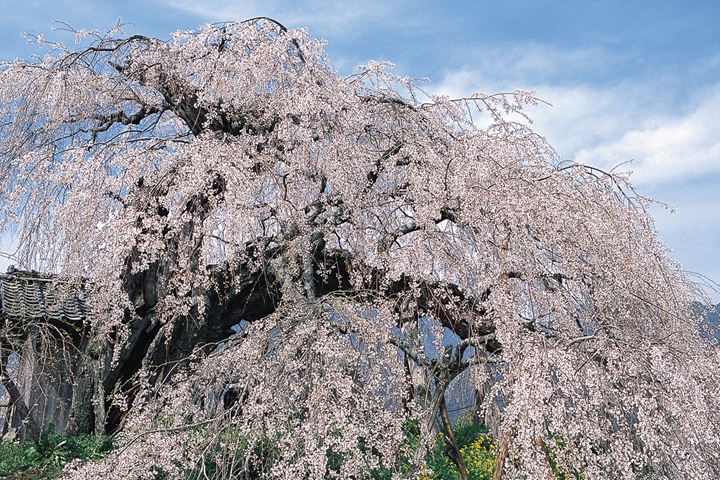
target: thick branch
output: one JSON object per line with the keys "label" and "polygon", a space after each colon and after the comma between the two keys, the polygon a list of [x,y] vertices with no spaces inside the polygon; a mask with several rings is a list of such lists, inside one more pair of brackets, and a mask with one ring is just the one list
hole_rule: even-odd
{"label": "thick branch", "polygon": [[424,354],[420,354],[415,347],[403,339],[399,337],[395,336],[390,336],[389,342],[397,347],[405,354],[415,362],[420,365],[422,365],[426,368],[430,370],[433,368],[433,363]]}
{"label": "thick branch", "polygon": [[[93,135],[109,130],[114,124],[118,123],[126,126],[133,125],[138,125],[146,118],[152,115],[166,111],[169,107],[167,104],[162,107],[153,106],[153,107],[142,106],[134,113],[128,116],[123,110],[119,110],[108,115],[94,115],[88,118],[98,121],[100,125],[92,130]],[[83,120],[80,117],[71,121]]]}

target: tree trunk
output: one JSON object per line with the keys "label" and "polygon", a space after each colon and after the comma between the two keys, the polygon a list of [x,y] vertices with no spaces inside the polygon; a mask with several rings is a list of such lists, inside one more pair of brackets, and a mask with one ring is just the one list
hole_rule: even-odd
{"label": "tree trunk", "polygon": [[449,457],[457,467],[460,480],[468,480],[468,476],[466,468],[452,430],[452,426],[449,419],[445,400],[443,392],[440,404],[440,417],[441,417],[445,433],[450,449]]}
{"label": "tree trunk", "polygon": [[20,418],[21,426],[25,426],[26,432],[34,443],[39,443],[41,430],[37,423],[36,423],[15,382],[8,373],[6,368],[9,354],[9,350],[2,346],[0,356],[0,380],[10,398],[8,409],[10,420],[15,416]]}
{"label": "tree trunk", "polygon": [[81,354],[80,366],[77,371],[74,384],[70,414],[65,432],[71,435],[87,434],[92,433],[95,429],[95,420],[93,400],[95,387],[94,377],[86,364],[86,361]]}
{"label": "tree trunk", "polygon": [[[431,374],[425,366],[421,365],[414,361],[406,354],[404,360],[406,368],[409,374],[410,386],[410,390],[412,397],[419,406],[425,409],[432,409],[432,399],[433,393],[431,387]],[[406,309],[401,316],[402,325],[400,329],[404,339],[410,344],[417,347],[418,351],[422,351],[421,339],[418,327],[418,322],[414,315],[408,313]],[[428,434],[430,438],[434,438],[440,433],[441,428],[434,412],[433,417]]]}
{"label": "tree trunk", "polygon": [[503,438],[500,442],[496,459],[494,466],[493,480],[502,480],[504,464],[508,454],[509,443],[507,438]]}

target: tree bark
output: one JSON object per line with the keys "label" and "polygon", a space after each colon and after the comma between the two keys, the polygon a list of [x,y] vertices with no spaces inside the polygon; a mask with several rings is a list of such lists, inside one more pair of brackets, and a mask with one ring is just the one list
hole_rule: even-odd
{"label": "tree bark", "polygon": [[14,409],[24,424],[30,437],[35,444],[39,443],[41,431],[39,427],[33,418],[30,411],[22,398],[21,394],[15,382],[9,375],[6,368],[7,355],[2,355],[0,369],[0,381],[10,397],[10,404],[8,409]]}
{"label": "tree bark", "polygon": [[466,468],[452,430],[452,427],[448,415],[445,399],[443,392],[440,404],[440,417],[441,417],[445,433],[450,449],[449,457],[457,467],[460,480],[468,480],[468,476]]}
{"label": "tree bark", "polygon": [[70,416],[64,431],[70,435],[88,434],[93,432],[95,427],[93,399],[95,383],[92,375],[86,365],[86,361],[81,354],[81,359],[74,382]]}
{"label": "tree bark", "polygon": [[493,480],[502,480],[504,464],[508,454],[509,443],[507,439],[504,438],[500,443],[494,467]]}

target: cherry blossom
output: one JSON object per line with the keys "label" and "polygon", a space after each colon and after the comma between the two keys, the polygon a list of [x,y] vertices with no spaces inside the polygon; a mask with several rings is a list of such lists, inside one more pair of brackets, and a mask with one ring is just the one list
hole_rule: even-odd
{"label": "cherry blossom", "polygon": [[[423,467],[423,451],[445,423],[440,414],[458,376],[484,384],[493,370],[493,388],[482,408],[501,403],[496,474],[509,478],[547,478],[550,453],[560,469],[587,478],[712,478],[720,469],[719,351],[700,336],[698,302],[705,299],[658,239],[648,210],[649,200],[636,193],[626,176],[563,160],[529,126],[522,107],[538,102],[531,91],[453,99],[429,95],[411,80],[392,75],[392,65],[370,62],[351,76],[338,76],[323,50],[324,42],[266,18],[176,32],[168,42],[136,35],[78,31],[78,51],[56,44],[45,58],[0,65],[0,222],[17,233],[21,266],[85,280],[93,313],[86,326],[87,342],[76,347],[87,367],[77,380],[92,394],[73,396],[73,414],[80,431],[117,432],[120,446],[107,460],[72,466],[68,478],[247,478],[367,478],[382,467],[398,478],[414,477]],[[406,426],[417,422],[421,431],[417,446],[407,441]],[[91,426],[78,420],[82,411],[93,411]]]}

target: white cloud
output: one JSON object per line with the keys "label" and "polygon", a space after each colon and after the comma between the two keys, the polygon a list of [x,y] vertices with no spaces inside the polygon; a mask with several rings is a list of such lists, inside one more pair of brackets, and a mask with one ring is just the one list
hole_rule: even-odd
{"label": "white cloud", "polygon": [[[543,60],[548,64],[541,68],[543,61],[510,55],[507,59],[507,67],[494,54],[482,69],[465,67],[447,74],[438,85],[429,87],[433,92],[458,97],[480,92],[484,93],[507,92],[519,88],[535,90],[537,96],[553,106],[544,105],[528,110],[537,132],[546,137],[562,157],[604,168],[611,168],[632,159],[633,181],[637,185],[670,182],[720,171],[720,84],[707,87],[683,105],[674,100],[674,94],[660,78],[655,83],[631,83],[627,81],[613,85],[590,85],[568,86],[561,84],[532,82],[533,74],[543,69],[562,69],[566,64],[564,58],[586,59],[590,56],[583,52],[563,54],[550,50],[543,50]],[[494,71],[511,72],[504,77],[492,75]],[[527,56],[532,57],[539,52],[531,49]]]}
{"label": "white cloud", "polygon": [[433,92],[445,94],[454,97],[466,96],[475,93],[484,93],[511,92],[518,88],[534,90],[540,99],[551,105],[541,104],[536,108],[529,108],[527,112],[534,122],[534,127],[538,133],[543,134],[564,158],[572,158],[578,151],[621,136],[630,128],[647,121],[650,117],[655,118],[658,112],[653,112],[650,116],[633,103],[637,104],[637,89],[626,85],[613,88],[606,88],[584,85],[570,87],[505,81],[500,82],[492,79],[484,79],[480,73],[470,70],[461,70],[447,75],[438,86],[432,88]]}
{"label": "white cloud", "polygon": [[[675,184],[667,184],[656,189],[651,193],[656,197],[669,201],[678,210],[674,214],[657,206],[651,209],[660,237],[673,249],[673,256],[679,260],[685,270],[699,273],[720,283],[720,249],[718,249],[718,238],[720,238],[720,197],[716,193],[716,185],[720,184],[720,173],[700,182],[686,182]],[[720,294],[713,294],[714,303],[720,302]]]}
{"label": "white cloud", "polygon": [[[634,163],[619,168],[634,171],[631,180],[640,193],[671,204],[678,210],[672,214],[659,208],[652,211],[660,238],[674,250],[673,254],[686,268],[720,281],[720,252],[717,242],[720,237],[720,115],[720,83],[699,88],[693,92],[684,84],[663,78],[644,80],[623,80],[613,85],[588,83],[569,85],[552,72],[581,67],[569,65],[564,58],[592,62],[592,56],[582,52],[560,52],[549,49],[529,49],[527,56],[540,55],[542,59],[526,59],[520,54],[505,56],[491,53],[481,64],[468,65],[448,73],[438,84],[429,86],[433,93],[442,93],[453,97],[466,96],[477,92],[488,93],[511,91],[516,88],[533,89],[539,97],[553,105],[531,108],[528,112],[535,122],[533,128],[548,140],[563,158],[608,169],[634,158]],[[713,299],[720,302],[720,295],[716,294]]]}
{"label": "white cloud", "polygon": [[587,47],[569,50],[538,43],[530,42],[528,43],[502,43],[490,45],[477,45],[470,49],[463,45],[459,45],[452,59],[453,63],[461,62],[464,66],[463,72],[476,79],[512,85],[516,88],[526,88],[531,84],[568,84],[577,83],[576,77],[592,71],[596,77],[628,59],[598,47]]}
{"label": "white cloud", "polygon": [[630,128],[620,137],[610,138],[598,145],[591,148],[579,150],[575,159],[584,163],[598,163],[603,158],[635,158],[633,180],[639,184],[668,182],[720,172],[720,117],[717,113],[720,109],[720,84],[702,98],[696,109],[688,114],[664,119],[660,124],[644,128]]}
{"label": "white cloud", "polygon": [[301,2],[269,0],[261,1],[212,0],[201,2],[190,0],[155,0],[155,1],[173,8],[179,9],[212,22],[242,20],[259,16],[268,16],[277,20],[289,28],[296,26],[313,27],[321,27],[326,34],[349,34],[362,23],[369,21],[377,23],[387,23],[392,17],[392,13],[400,6],[399,2],[385,2],[378,0],[370,0],[348,3],[329,0],[318,0]]}

